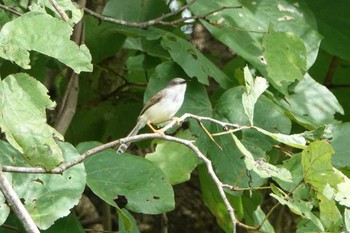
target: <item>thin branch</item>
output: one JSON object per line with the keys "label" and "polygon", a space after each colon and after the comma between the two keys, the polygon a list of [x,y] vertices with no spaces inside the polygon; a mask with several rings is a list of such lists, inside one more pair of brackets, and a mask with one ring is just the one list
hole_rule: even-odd
{"label": "thin branch", "polygon": [[13,8],[2,4],[0,4],[0,8],[5,10],[15,15],[19,16],[23,15],[22,14]]}
{"label": "thin branch", "polygon": [[87,8],[84,8],[85,13],[86,13],[94,17],[103,21],[121,25],[133,27],[146,28],[155,25],[171,26],[175,26],[180,23],[190,20],[204,19],[208,16],[213,14],[227,9],[231,9],[242,8],[242,6],[234,6],[230,7],[230,6],[220,8],[198,16],[185,17],[171,21],[164,21],[164,19],[177,14],[185,9],[189,8],[189,6],[193,4],[196,0],[193,0],[176,11],[172,12],[151,20],[142,22],[134,22],[117,19],[99,14]]}
{"label": "thin branch", "polygon": [[[21,222],[28,233],[40,233],[36,225],[26,209],[20,200],[16,193],[7,179],[1,169],[0,170],[0,189],[4,196],[8,204],[17,217]],[[1,164],[0,167],[1,168]]]}
{"label": "thin branch", "polygon": [[55,9],[60,16],[61,16],[63,20],[67,22],[68,20],[69,22],[69,18],[68,16],[65,12],[59,5],[56,1],[57,0],[50,0],[51,4]]}
{"label": "thin branch", "polygon": [[337,68],[339,64],[339,58],[335,56],[333,56],[330,64],[328,68],[328,70],[324,81],[324,85],[327,87],[331,86],[332,84],[333,78]]}
{"label": "thin branch", "polygon": [[208,131],[204,125],[201,121],[198,121],[198,122],[200,126],[210,139],[220,150],[224,150],[222,148],[216,141],[212,136],[209,131]]}
{"label": "thin branch", "polygon": [[99,19],[104,21],[113,23],[126,26],[137,27],[145,28],[156,24],[161,24],[158,22],[164,22],[163,20],[170,17],[175,15],[186,9],[188,9],[191,5],[197,1],[198,0],[191,0],[190,2],[185,5],[181,7],[175,11],[165,14],[157,18],[148,21],[142,22],[133,22],[117,19],[99,14],[87,8],[83,8],[86,13]]}
{"label": "thin branch", "polygon": [[[78,100],[79,90],[79,76],[71,69],[69,69],[68,72],[69,81],[66,88],[64,95],[60,104],[59,110],[56,118],[55,127],[57,131],[64,135],[70,124],[75,114]],[[72,37],[72,39],[76,44],[81,45],[84,40],[84,28],[83,21],[81,21],[74,26],[74,31]],[[86,2],[85,0],[81,0],[76,3],[82,5],[80,6],[85,6]]]}

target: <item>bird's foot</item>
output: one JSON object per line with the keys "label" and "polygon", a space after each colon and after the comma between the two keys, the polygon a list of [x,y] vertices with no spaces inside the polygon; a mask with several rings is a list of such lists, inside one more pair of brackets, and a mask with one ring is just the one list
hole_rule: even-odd
{"label": "bird's foot", "polygon": [[173,117],[170,119],[176,122],[178,126],[181,124],[181,121],[179,117]]}

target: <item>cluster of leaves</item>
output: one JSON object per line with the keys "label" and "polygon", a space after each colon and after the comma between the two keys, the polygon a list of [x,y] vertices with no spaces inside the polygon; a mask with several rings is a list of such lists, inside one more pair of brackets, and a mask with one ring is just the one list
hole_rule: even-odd
{"label": "cluster of leaves", "polygon": [[[350,54],[348,45],[350,36],[346,0],[341,0],[331,6],[324,0],[313,2],[300,0],[293,2],[285,0],[242,1],[236,0],[196,0],[189,8],[192,15],[198,17],[196,22],[183,22],[169,26],[137,27],[137,22],[146,22],[170,11],[165,1],[136,1],[109,0],[104,7],[102,15],[135,23],[136,27],[109,22],[84,15],[84,11],[68,0],[56,1],[71,18],[64,22],[48,0],[26,1],[3,0],[4,4],[22,14],[17,16],[6,10],[0,10],[0,62],[2,79],[0,83],[0,127],[6,138],[0,145],[0,164],[15,166],[41,166],[49,170],[104,142],[122,137],[131,129],[142,106],[142,95],[146,101],[173,77],[180,76],[190,80],[184,104],[178,114],[190,113],[240,125],[240,135],[235,128],[225,131],[215,123],[204,123],[221,148],[211,141],[195,121],[189,121],[189,129],[181,129],[176,132],[177,137],[196,141],[196,145],[212,162],[215,172],[222,183],[235,187],[225,191],[239,221],[251,226],[260,226],[263,232],[275,232],[275,220],[266,218],[272,213],[262,209],[266,202],[284,205],[296,216],[294,230],[298,232],[350,232],[350,182],[347,169],[350,165],[348,139],[350,128],[346,114],[335,119],[335,114],[350,108],[345,91],[338,89],[333,93],[320,83],[326,75],[342,85],[349,70]],[[225,232],[233,232],[233,226],[217,188],[206,168],[191,150],[173,142],[155,141],[155,152],[146,154],[145,158],[126,153],[117,157],[114,150],[106,150],[65,171],[62,175],[6,173],[18,196],[39,228],[51,232],[58,232],[63,225],[73,232],[83,232],[80,222],[69,212],[79,201],[86,185],[104,201],[117,209],[119,220],[119,230],[127,232],[139,232],[130,211],[147,214],[158,214],[173,210],[175,205],[173,185],[188,181],[192,171],[196,168],[200,181],[203,200]],[[63,140],[63,136],[47,123],[46,110],[54,108],[56,104],[50,99],[45,85],[53,72],[54,80],[48,88],[53,92],[52,99],[59,101],[63,94],[67,83],[65,79],[67,66],[79,75],[80,90],[76,114]],[[213,54],[204,54],[189,41],[189,37],[181,28],[191,29],[196,24],[201,24],[210,34],[236,54],[231,60],[219,65],[220,57]],[[82,19],[85,25],[85,44],[79,46],[70,40],[74,25]],[[4,197],[0,194],[0,224],[16,224]],[[126,208],[120,209],[114,199],[124,196],[127,200]],[[326,69],[334,58],[339,62],[335,74]],[[150,147],[149,142],[136,143],[139,149]],[[186,4],[180,1],[171,1],[170,6]],[[182,17],[177,15],[166,19],[170,21]],[[266,186],[268,191],[258,191],[261,186]],[[252,73],[264,77],[252,78]],[[147,84],[145,91],[141,84]]]}

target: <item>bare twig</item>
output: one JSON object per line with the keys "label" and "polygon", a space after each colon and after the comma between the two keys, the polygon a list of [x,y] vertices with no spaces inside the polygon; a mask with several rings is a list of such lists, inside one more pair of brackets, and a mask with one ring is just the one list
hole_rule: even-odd
{"label": "bare twig", "polygon": [[216,141],[212,136],[209,131],[208,131],[204,125],[201,121],[198,121],[199,124],[203,130],[205,132],[212,142],[214,142],[215,145],[221,150],[222,150],[222,148]]}
{"label": "bare twig", "polygon": [[60,16],[61,16],[63,20],[67,22],[69,19],[68,15],[65,12],[59,5],[56,1],[57,0],[50,0],[51,4],[55,9]]}
{"label": "bare twig", "polygon": [[169,220],[167,216],[167,213],[163,213],[161,217],[161,231],[162,233],[166,233],[170,232],[168,230],[168,226]]}
{"label": "bare twig", "polygon": [[177,14],[184,10],[189,8],[192,4],[196,2],[198,0],[193,0],[181,7],[175,11],[165,14],[157,18],[148,21],[142,22],[133,22],[117,19],[99,14],[87,8],[83,8],[86,13],[99,19],[104,21],[126,26],[137,27],[145,28],[156,24],[161,24],[158,22],[163,22],[164,19],[168,18]]}
{"label": "bare twig", "polygon": [[99,14],[87,8],[84,8],[85,13],[91,15],[100,20],[120,25],[128,26],[133,27],[146,28],[155,25],[171,26],[175,26],[180,23],[184,22],[188,20],[192,20],[203,19],[212,14],[228,9],[242,8],[242,6],[235,6],[229,7],[231,6],[224,7],[214,10],[202,15],[188,17],[184,17],[176,20],[170,21],[164,21],[164,19],[177,14],[185,9],[189,8],[196,0],[194,0],[183,6],[177,10],[151,20],[142,22],[134,22],[117,19]]}
{"label": "bare twig", "polygon": [[[16,193],[7,179],[1,169],[0,170],[0,189],[4,196],[8,204],[12,210],[21,222],[28,233],[40,233],[40,232],[37,227],[33,220],[30,216],[28,212],[23,205]],[[1,168],[1,164],[0,167]]]}
{"label": "bare twig", "polygon": [[76,110],[78,98],[79,90],[79,79],[78,75],[71,70],[70,69],[69,81],[66,88],[64,95],[61,102],[60,103],[59,109],[55,123],[54,127],[58,130],[57,131],[64,135],[70,124],[72,120]]}
{"label": "bare twig", "polygon": [[0,8],[5,10],[15,15],[19,16],[23,15],[22,14],[13,8],[2,4],[0,4]]}
{"label": "bare twig", "polygon": [[337,68],[339,64],[339,58],[335,56],[333,56],[330,64],[324,81],[324,85],[327,87],[331,86],[332,84],[333,78]]}
{"label": "bare twig", "polygon": [[[79,76],[71,69],[69,69],[68,72],[69,81],[66,88],[64,95],[60,104],[59,110],[57,116],[55,124],[55,128],[63,135],[64,135],[70,124],[75,114],[76,109],[78,100],[79,88]],[[74,26],[74,31],[72,36],[72,40],[77,43],[75,44],[81,45],[84,39],[83,21],[81,21]],[[86,0],[81,0],[76,3],[81,4],[81,6],[85,6]]]}

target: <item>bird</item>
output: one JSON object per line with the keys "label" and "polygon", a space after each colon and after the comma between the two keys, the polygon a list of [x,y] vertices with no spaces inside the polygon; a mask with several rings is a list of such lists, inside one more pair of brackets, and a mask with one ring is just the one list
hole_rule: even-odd
{"label": "bird", "polygon": [[[161,90],[157,93],[150,99],[146,103],[138,116],[136,125],[127,136],[128,137],[136,135],[145,125],[148,125],[151,130],[156,133],[164,134],[163,130],[157,130],[150,124],[155,124],[155,125],[163,123],[171,119],[178,111],[182,105],[184,100],[187,84],[186,80],[182,78],[176,77],[169,81],[165,88]],[[117,153],[124,153],[127,149],[131,143],[123,143],[117,148]]]}

